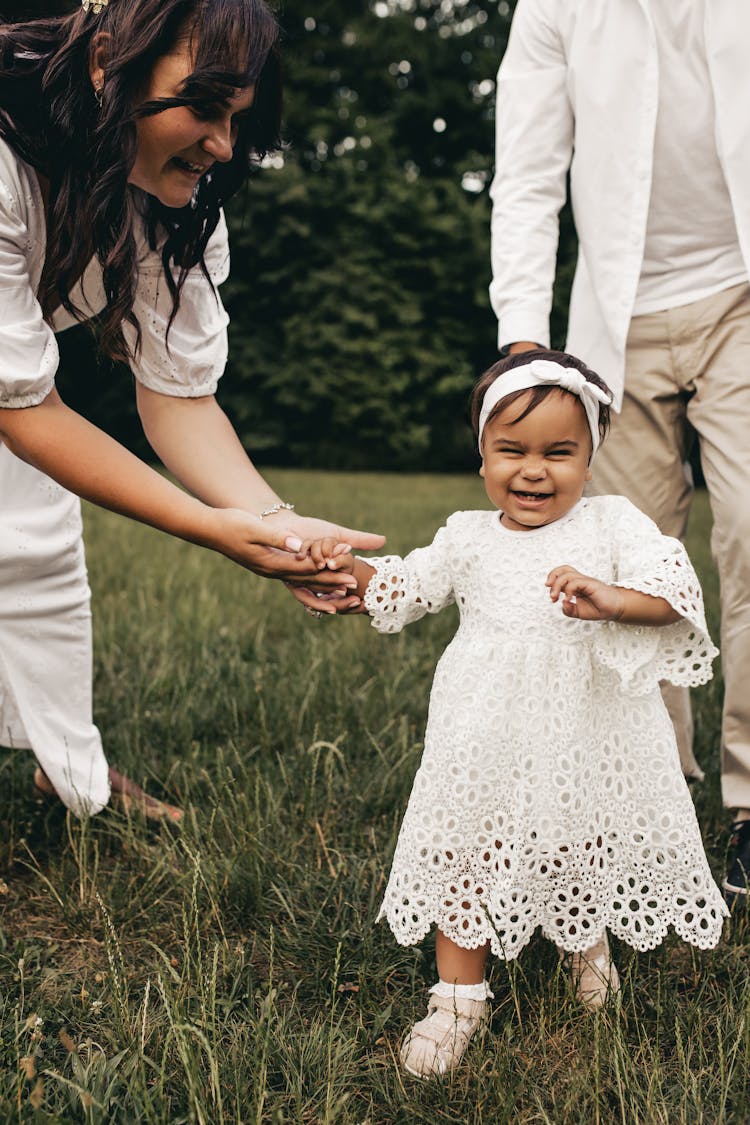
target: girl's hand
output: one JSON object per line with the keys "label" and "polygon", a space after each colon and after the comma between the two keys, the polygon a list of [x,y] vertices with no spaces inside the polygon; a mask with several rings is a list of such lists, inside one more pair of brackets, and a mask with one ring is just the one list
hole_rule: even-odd
{"label": "girl's hand", "polygon": [[[326,570],[352,575],[354,569],[355,561],[349,544],[340,541],[332,537],[304,541],[296,555],[298,559],[310,558],[319,571]],[[311,603],[307,597],[311,592],[309,588],[289,588],[293,595],[314,615],[325,613],[332,615],[361,611],[361,598],[352,595],[352,591],[348,587],[312,594],[315,600]]]}
{"label": "girl's hand", "polygon": [[582,574],[571,566],[562,566],[552,569],[546,580],[546,584],[550,589],[551,600],[556,603],[562,595],[562,612],[567,617],[583,620],[617,621],[621,619],[625,608],[625,592],[620,588]]}
{"label": "girl's hand", "polygon": [[351,545],[331,537],[304,541],[295,557],[302,559],[309,556],[319,570],[328,569],[352,574],[354,567],[354,558],[351,552]]}

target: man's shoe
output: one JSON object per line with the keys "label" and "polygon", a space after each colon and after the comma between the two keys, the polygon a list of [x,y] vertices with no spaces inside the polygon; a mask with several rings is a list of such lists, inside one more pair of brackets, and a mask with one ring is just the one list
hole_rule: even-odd
{"label": "man's shoe", "polygon": [[723,884],[724,898],[731,909],[736,902],[747,903],[750,890],[750,820],[745,820],[734,823],[733,828],[733,835],[729,845],[734,848],[734,858]]}

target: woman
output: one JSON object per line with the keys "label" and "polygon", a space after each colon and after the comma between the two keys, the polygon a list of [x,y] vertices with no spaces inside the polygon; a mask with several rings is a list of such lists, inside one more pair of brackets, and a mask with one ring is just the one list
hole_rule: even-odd
{"label": "woman", "polygon": [[[228,276],[228,245],[221,207],[246,179],[251,165],[277,144],[280,101],[277,24],[262,0],[87,0],[75,15],[0,27],[0,624],[0,743],[31,748],[39,763],[35,783],[78,813],[95,813],[107,803],[111,790],[150,815],[180,816],[108,767],[92,720],[90,615],[78,496],[223,554],[258,574],[284,579],[307,608],[315,612],[316,595],[347,584],[293,555],[302,538],[330,533],[366,550],[383,539],[296,515],[257,473],[212,394],[226,361],[226,318],[215,287]],[[54,331],[97,314],[99,347],[110,356],[128,359],[135,376],[138,411],[151,445],[188,494],[166,480],[63,404],[53,385],[58,359]]]}

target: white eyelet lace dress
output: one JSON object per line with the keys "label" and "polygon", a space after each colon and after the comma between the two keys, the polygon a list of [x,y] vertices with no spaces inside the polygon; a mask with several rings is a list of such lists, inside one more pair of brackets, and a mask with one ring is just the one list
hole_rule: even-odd
{"label": "white eyelet lace dress", "polygon": [[[364,597],[374,627],[386,634],[455,602],[460,612],[460,627],[438,663],[431,693],[424,752],[404,818],[381,911],[401,945],[417,943],[434,924],[460,947],[475,948],[489,941],[495,956],[515,958],[537,928],[567,951],[584,951],[607,929],[638,950],[656,947],[672,925],[681,938],[703,949],[717,944],[727,910],[708,867],[690,794],[682,774],[673,729],[658,687],[660,679],[691,686],[707,682],[716,651],[707,633],[699,584],[682,544],[661,534],[653,523],[623,497],[584,498],[563,519],[531,531],[506,530],[495,511],[462,511],[451,516],[430,545],[406,556],[367,560],[377,568]],[[599,579],[665,598],[684,618],[669,626],[645,627],[568,619],[551,599],[545,581],[550,569],[564,563]]]}
{"label": "white eyelet lace dress", "polygon": [[[31,748],[64,803],[78,813],[96,813],[109,799],[108,766],[92,715],[92,662],[90,597],[81,532],[79,499],[18,457],[0,442],[0,746]],[[54,333],[76,322],[69,314],[59,309],[52,326],[46,323],[36,297],[45,257],[46,235],[43,200],[35,173],[0,139],[0,408],[24,408],[40,404],[53,388],[59,359]],[[132,371],[142,384],[160,393],[181,398],[213,394],[226,360],[226,313],[200,269],[188,275],[166,349],[164,337],[172,305],[158,250],[150,250],[141,230],[139,271],[135,310],[142,329],[142,347]],[[93,316],[105,304],[100,265],[94,259],[71,295],[75,305]],[[228,274],[227,229],[222,219],[204,255],[212,279],[217,286]],[[135,330],[126,323],[122,331],[132,346]]]}

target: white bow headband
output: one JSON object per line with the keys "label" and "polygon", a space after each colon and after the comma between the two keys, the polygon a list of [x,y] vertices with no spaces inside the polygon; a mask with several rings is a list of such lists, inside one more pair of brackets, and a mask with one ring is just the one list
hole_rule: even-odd
{"label": "white bow headband", "polygon": [[484,398],[479,420],[478,433],[479,450],[482,451],[482,435],[488,417],[500,401],[517,391],[542,386],[556,385],[575,394],[580,398],[585,410],[591,434],[593,456],[599,447],[599,404],[611,404],[612,396],[587,380],[583,374],[575,368],[565,367],[555,361],[538,359],[505,372],[491,385]]}

